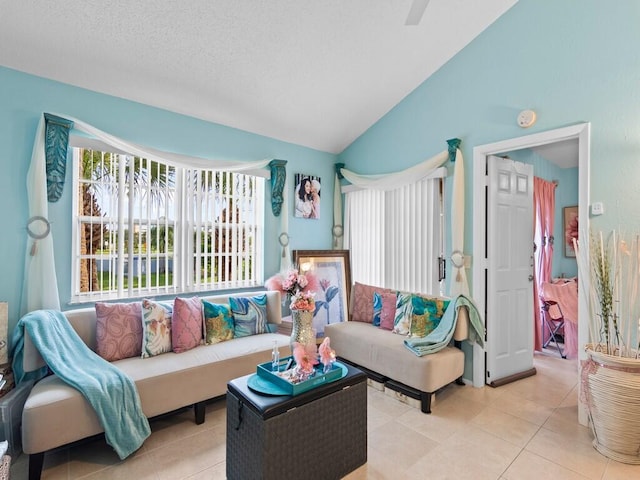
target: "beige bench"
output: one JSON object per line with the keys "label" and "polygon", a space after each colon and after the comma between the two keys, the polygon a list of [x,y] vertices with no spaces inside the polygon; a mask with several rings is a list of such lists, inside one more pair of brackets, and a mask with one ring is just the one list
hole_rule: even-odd
{"label": "beige bench", "polygon": [[453,338],[456,346],[448,346],[436,353],[419,357],[405,347],[404,341],[407,337],[384,330],[369,323],[352,321],[327,325],[325,329],[325,336],[330,338],[331,346],[342,360],[361,368],[373,379],[384,384],[388,388],[401,392],[410,397],[419,399],[421,403],[421,412],[431,413],[431,400],[434,393],[448,384],[454,382],[461,384],[464,371],[465,356],[458,343],[468,338],[469,329],[467,308],[463,307],[459,311],[458,320]]}

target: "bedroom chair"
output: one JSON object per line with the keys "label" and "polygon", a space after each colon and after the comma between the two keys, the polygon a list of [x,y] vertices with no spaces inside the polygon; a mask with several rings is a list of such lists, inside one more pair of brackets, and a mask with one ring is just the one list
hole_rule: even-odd
{"label": "bedroom chair", "polygon": [[543,325],[546,325],[550,336],[543,344],[543,348],[546,348],[553,341],[560,355],[564,359],[566,359],[566,355],[563,348],[558,344],[557,337],[564,333],[563,328],[565,324],[565,319],[563,315],[561,307],[557,301],[544,298],[541,294],[540,298],[541,304],[541,313],[543,320]]}

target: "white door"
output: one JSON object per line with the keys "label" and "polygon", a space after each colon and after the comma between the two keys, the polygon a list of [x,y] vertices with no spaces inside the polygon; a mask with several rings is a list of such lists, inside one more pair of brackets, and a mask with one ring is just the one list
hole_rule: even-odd
{"label": "white door", "polygon": [[488,162],[487,239],[487,281],[486,298],[487,357],[486,384],[533,368],[533,173],[534,166],[490,155]]}

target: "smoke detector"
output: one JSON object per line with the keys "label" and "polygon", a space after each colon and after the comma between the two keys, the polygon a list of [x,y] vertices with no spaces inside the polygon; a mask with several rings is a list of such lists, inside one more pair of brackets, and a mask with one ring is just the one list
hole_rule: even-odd
{"label": "smoke detector", "polygon": [[517,121],[518,125],[522,128],[526,128],[530,127],[535,124],[536,118],[536,113],[532,110],[523,110],[518,114]]}

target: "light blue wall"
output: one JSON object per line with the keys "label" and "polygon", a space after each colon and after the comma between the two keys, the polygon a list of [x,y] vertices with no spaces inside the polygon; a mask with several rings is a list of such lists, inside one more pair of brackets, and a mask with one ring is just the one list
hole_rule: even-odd
{"label": "light blue wall", "polygon": [[[608,230],[619,226],[628,231],[640,229],[640,63],[637,58],[640,41],[640,2],[633,0],[520,0],[516,5],[400,103],[341,154],[340,159],[352,170],[362,173],[379,173],[410,166],[443,150],[447,139],[459,136],[465,161],[466,201],[465,252],[472,253],[473,147],[583,122],[591,122],[590,201],[604,202],[605,214],[592,219],[593,228]],[[524,131],[516,125],[517,113],[524,109],[534,109],[538,115],[538,122],[532,127]],[[471,355],[467,354],[466,375],[470,376]]]}
{"label": "light blue wall", "polygon": [[[17,322],[23,276],[26,221],[28,217],[26,179],[36,127],[41,114],[47,112],[70,115],[130,141],[160,149],[209,158],[244,160],[275,158],[287,160],[288,181],[293,185],[293,173],[304,173],[320,176],[322,180],[322,214],[319,220],[293,219],[293,206],[289,208],[289,223],[292,249],[331,249],[333,181],[335,155],[302,147],[124,100],[96,93],[0,67],[0,188],[2,203],[0,207],[0,267],[0,301],[9,301],[10,328]],[[71,188],[66,188],[60,201],[50,205],[50,217],[54,239],[61,304],[65,307],[70,298]],[[270,275],[279,270],[280,252],[276,239],[279,232],[279,218],[274,217],[269,206],[266,218],[266,251],[265,274]],[[68,179],[71,170],[67,169]]]}

